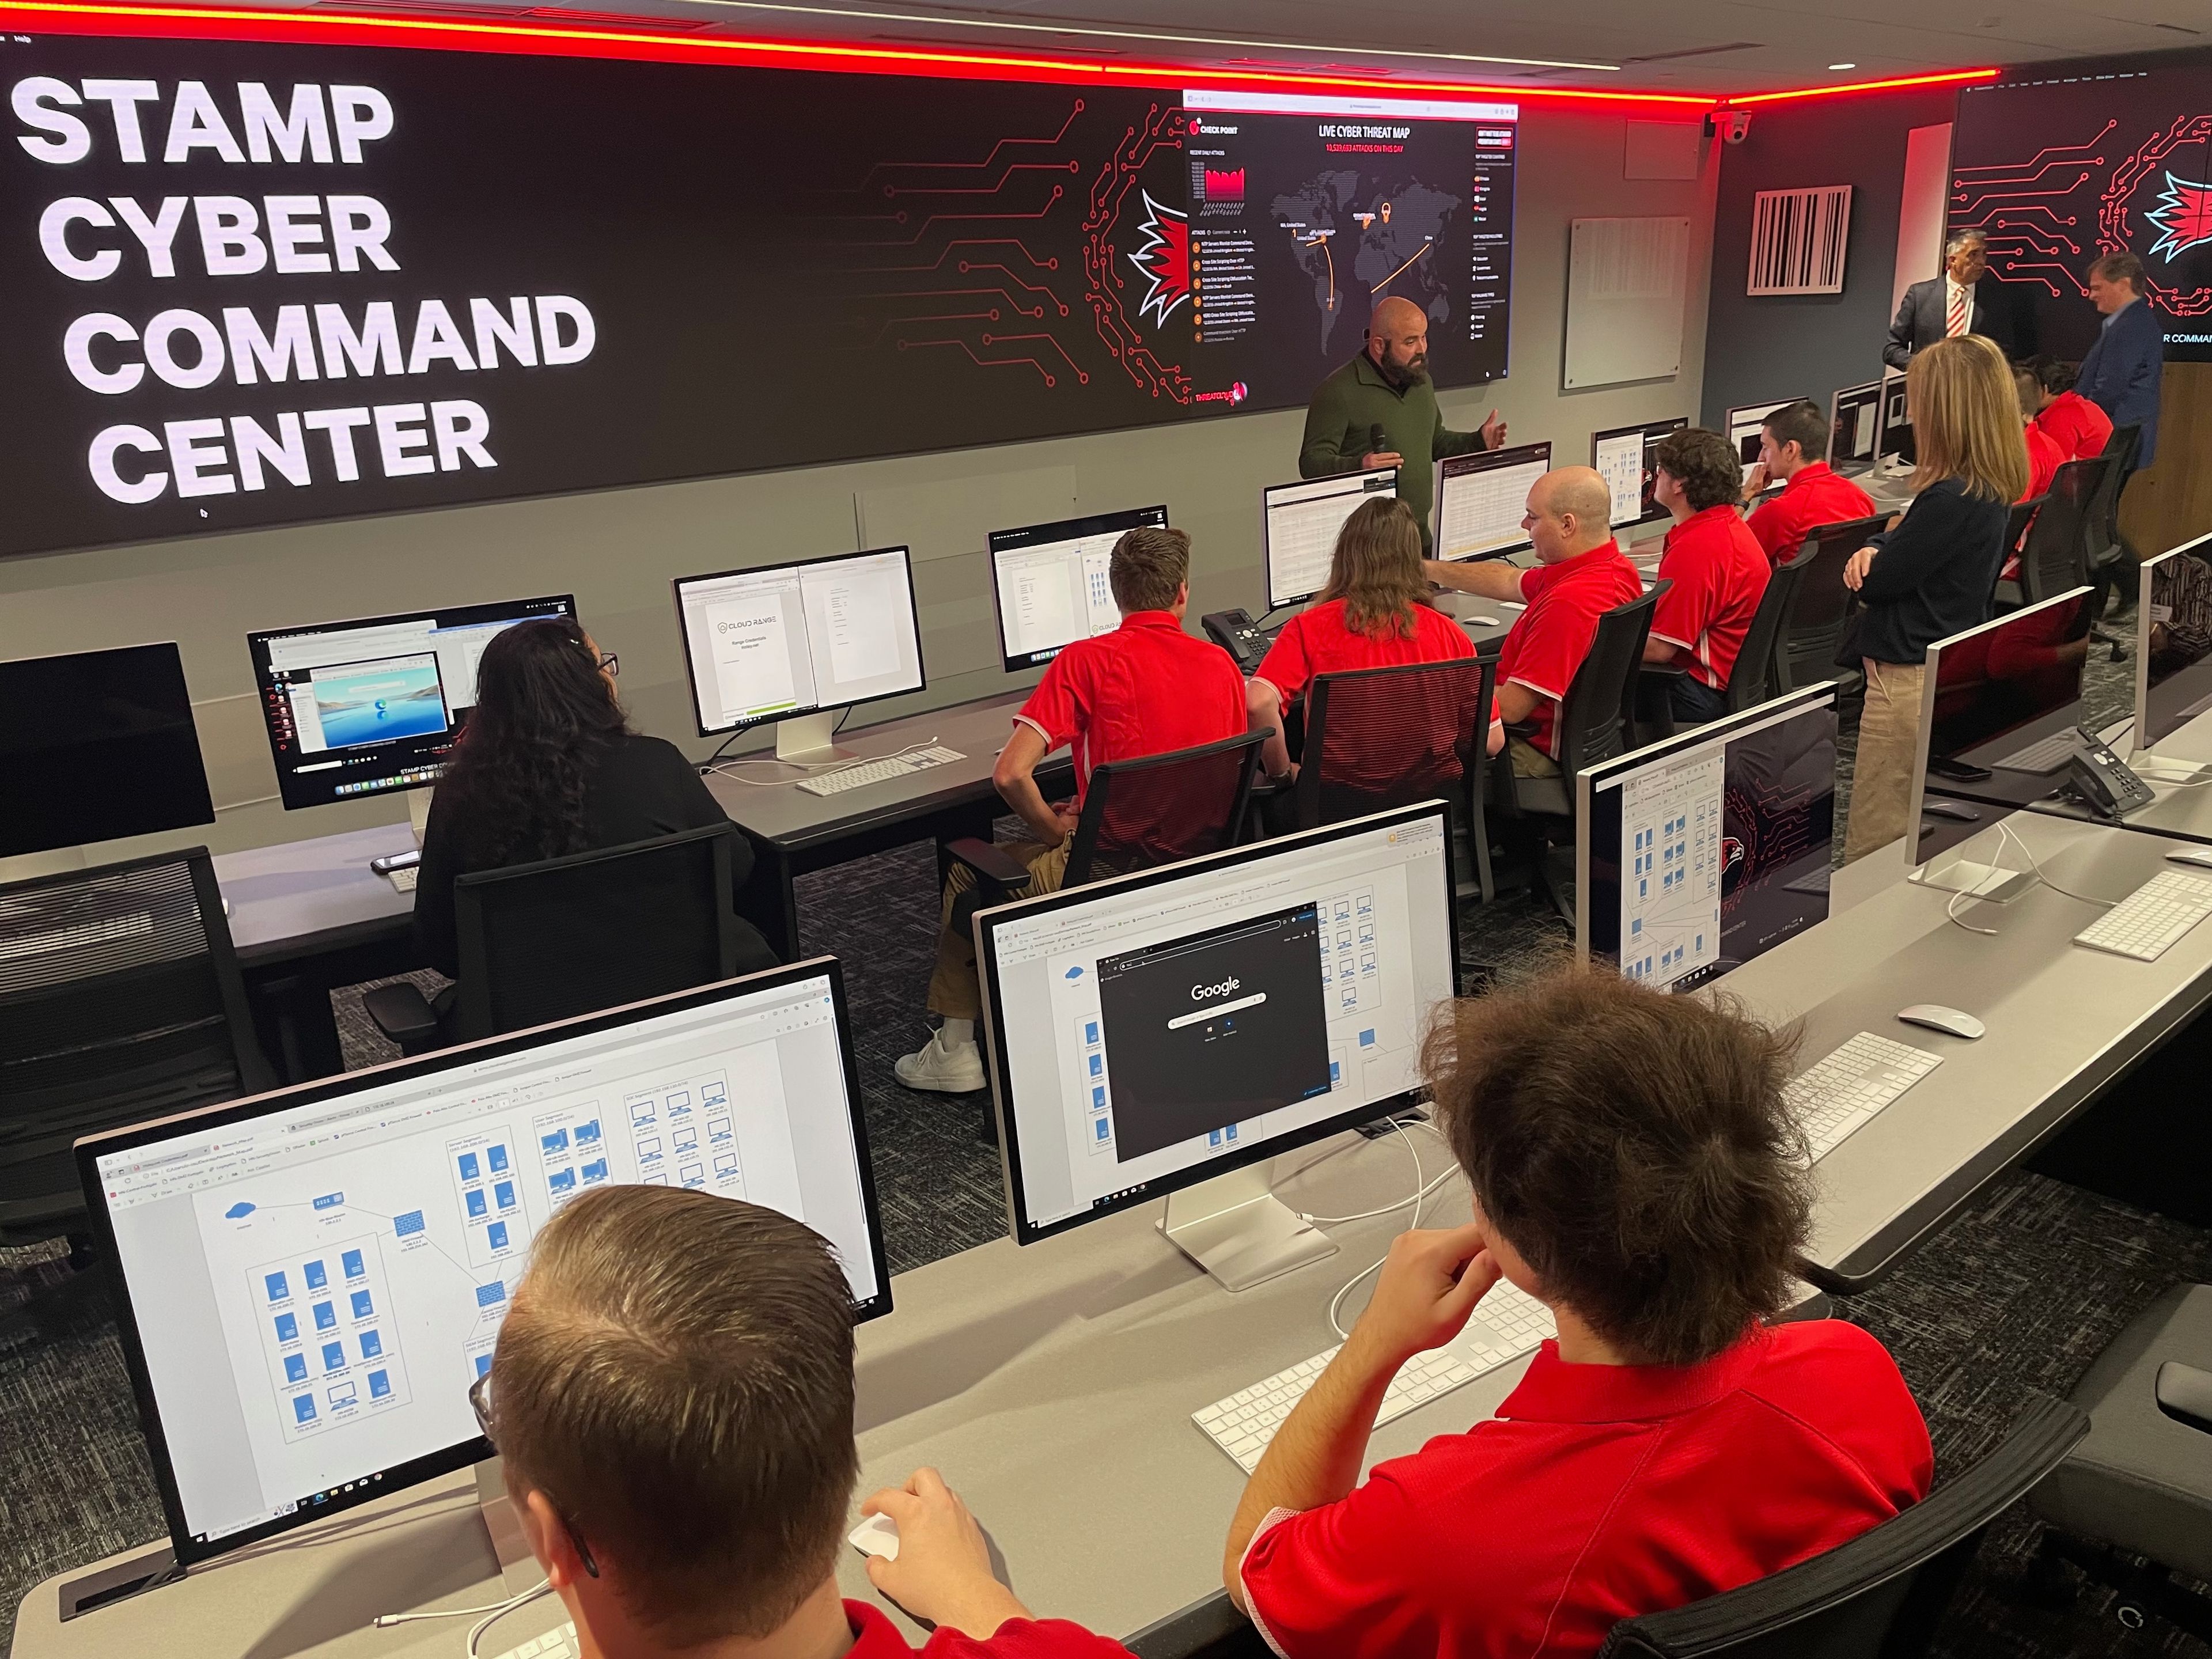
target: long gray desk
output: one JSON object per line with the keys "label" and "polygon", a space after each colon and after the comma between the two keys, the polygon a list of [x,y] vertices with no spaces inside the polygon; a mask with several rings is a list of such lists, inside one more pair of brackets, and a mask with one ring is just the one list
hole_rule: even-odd
{"label": "long gray desk", "polygon": [[367,868],[369,859],[412,848],[412,831],[402,823],[215,856],[213,871],[229,908],[229,927],[265,1053],[289,1082],[337,1073],[343,1068],[328,994],[333,988],[420,968],[411,939],[412,897]]}
{"label": "long gray desk", "polygon": [[[1021,1251],[1005,1239],[896,1277],[893,1313],[859,1331],[860,1498],[928,1462],[959,1489],[1004,1553],[1012,1586],[1035,1609],[1124,1636],[1213,1595],[1224,1538],[1244,1475],[1188,1421],[1190,1413],[1334,1343],[1326,1310],[1340,1285],[1380,1255],[1403,1216],[1330,1226],[1339,1255],[1240,1295],[1224,1293],[1156,1232],[1154,1204],[1092,1224]],[[395,1496],[282,1547],[264,1544],[154,1592],[59,1623],[57,1577],[27,1593],[16,1623],[13,1659],[76,1659],[146,1650],[179,1659],[313,1655],[333,1659],[455,1652],[459,1623],[368,1629],[378,1612],[473,1606],[499,1595],[465,1476]],[[1350,1134],[1278,1160],[1279,1188],[1295,1206],[1325,1213],[1355,1213],[1413,1191],[1413,1159],[1397,1136],[1371,1142]],[[1526,1368],[1521,1361],[1397,1419],[1374,1436],[1373,1457],[1397,1456],[1491,1413]],[[546,1601],[501,1622],[482,1644],[495,1656],[559,1621],[558,1604]],[[1432,1198],[1423,1219],[1444,1225],[1468,1218],[1464,1186],[1454,1180]],[[854,1553],[841,1549],[838,1572],[847,1596],[877,1600]],[[1449,1157],[1435,1135],[1413,1131],[1432,1177]]]}
{"label": "long gray desk", "polygon": [[[1945,919],[1951,895],[1899,881],[1728,975],[1723,985],[1772,1022],[1803,1020],[1801,1064],[1808,1064],[1863,1030],[1942,1054],[1944,1063],[1824,1158],[1808,1276],[1826,1291],[1864,1290],[1986,1185],[2059,1130],[2106,1085],[2212,1001],[2212,923],[2191,932],[2154,963],[2139,963],[2069,943],[2100,911],[2044,884],[2008,906],[1960,902],[1960,919],[1998,935],[1972,934]],[[2118,900],[2166,868],[2165,854],[2186,842],[2019,812],[2007,820],[2058,887],[2094,898]],[[1923,1000],[1958,1007],[1984,1020],[1988,1035],[1973,1042],[1897,1022],[1898,1009]],[[2000,839],[1993,828],[1964,844],[1961,855],[1994,860]]]}

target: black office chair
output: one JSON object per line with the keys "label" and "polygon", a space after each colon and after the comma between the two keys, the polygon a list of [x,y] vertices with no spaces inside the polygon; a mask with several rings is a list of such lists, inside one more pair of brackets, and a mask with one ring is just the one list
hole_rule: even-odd
{"label": "black office chair", "polygon": [[732,909],[732,826],[725,823],[633,844],[462,875],[454,884],[459,970],[453,1006],[441,1023],[411,983],[382,986],[363,996],[364,1006],[380,1030],[408,1054],[580,1015],[732,977],[739,970],[740,931]]}
{"label": "black office chair", "polygon": [[[1492,799],[1509,817],[1536,830],[1522,842],[1559,914],[1571,923],[1575,912],[1571,872],[1559,870],[1550,854],[1551,831],[1563,828],[1571,833],[1575,817],[1575,776],[1582,770],[1627,751],[1632,741],[1638,673],[1656,606],[1673,584],[1662,579],[1642,596],[1601,614],[1589,652],[1568,689],[1554,727],[1555,756],[1560,769],[1557,776],[1522,777],[1515,773],[1509,751],[1499,754],[1488,769]],[[1533,726],[1508,726],[1508,737],[1529,738]]]}
{"label": "black office chair", "polygon": [[83,1197],[70,1147],[76,1138],[271,1089],[276,1082],[258,1047],[208,850],[199,848],[0,886],[0,1244],[15,1245],[70,1235],[83,1260]]}
{"label": "black office chair", "polygon": [[[2009,511],[2003,544],[2007,559],[2023,555],[2026,535],[2049,495],[2038,495],[2014,504]],[[2001,611],[2021,608],[2026,602],[2024,584],[2016,573],[2014,579],[2003,578],[2000,563],[2000,575],[1993,591],[1993,605]]]}
{"label": "black office chair", "polygon": [[2088,1418],[2071,1404],[2039,1396],[2016,1419],[2004,1441],[1978,1463],[1911,1508],[1844,1544],[1770,1577],[1673,1611],[1622,1620],[1611,1629],[1596,1659],[1909,1659],[1927,1651],[1939,1620],[1991,1522],[2060,1464],[2089,1428]]}
{"label": "black office chair", "polygon": [[[1782,659],[1784,619],[1807,567],[1800,561],[1774,568],[1737,655],[1723,697],[1723,713],[1736,714],[1778,696],[1785,670]],[[1636,696],[1635,738],[1639,746],[1674,735],[1678,728],[1672,702],[1672,684],[1688,672],[1680,665],[1645,664],[1639,665]]]}
{"label": "black office chair", "polygon": [[1301,769],[1291,792],[1297,828],[1309,829],[1431,798],[1442,798],[1450,805],[1453,831],[1472,851],[1475,891],[1486,903],[1495,896],[1481,790],[1496,664],[1472,657],[1320,675],[1308,690]]}
{"label": "black office chair", "polygon": [[2084,510],[2082,525],[2084,567],[2093,578],[2106,574],[2121,565],[2127,554],[2118,523],[2120,501],[2136,469],[2141,445],[2140,424],[2115,426],[2100,458],[2106,463],[2106,471]]}
{"label": "black office chair", "polygon": [[2085,584],[2088,577],[2085,556],[2087,513],[2110,468],[2102,458],[2069,462],[2057,469],[2050,489],[2027,532],[2021,555],[2021,582],[2026,602],[2034,604]]}
{"label": "black office chair", "polygon": [[[1091,775],[1061,882],[1066,889],[1101,878],[1198,857],[1236,845],[1242,831],[1266,733],[1249,732],[1212,744],[1100,765]],[[1017,896],[1032,880],[1027,866],[994,842],[964,837],[946,846],[947,855],[969,870],[975,884],[955,901],[951,924],[963,934],[970,930],[975,914]]]}
{"label": "black office chair", "polygon": [[1828,681],[1846,680],[1856,686],[1856,678],[1839,672],[1834,661],[1856,604],[1856,594],[1844,584],[1844,570],[1851,556],[1887,524],[1887,515],[1875,515],[1816,528],[1809,532],[1791,568],[1802,568],[1784,621],[1781,654],[1782,681],[1775,687],[1776,695]]}

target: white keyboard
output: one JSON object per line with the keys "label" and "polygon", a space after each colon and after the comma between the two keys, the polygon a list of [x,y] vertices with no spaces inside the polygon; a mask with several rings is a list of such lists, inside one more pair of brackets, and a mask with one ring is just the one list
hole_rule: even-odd
{"label": "white keyboard", "polygon": [[[1502,1279],[1486,1294],[1467,1327],[1449,1346],[1416,1355],[1398,1373],[1389,1386],[1376,1419],[1377,1427],[1523,1354],[1557,1334],[1551,1310]],[[1193,1414],[1194,1423],[1249,1474],[1253,1470],[1277,1429],[1339,1350],[1334,1346]]]}
{"label": "white keyboard", "polygon": [[915,772],[964,758],[961,752],[939,746],[902,756],[860,762],[798,783],[797,788],[822,797],[872,784],[882,783]]}
{"label": "white keyboard", "polygon": [[2168,870],[2155,876],[2074,937],[2075,944],[2145,962],[2154,961],[2212,912],[2212,878]]}
{"label": "white keyboard", "polygon": [[397,891],[410,892],[416,890],[419,873],[419,866],[412,865],[386,872],[386,878]]}
{"label": "white keyboard", "polygon": [[2068,729],[2054,734],[1993,763],[1996,769],[2045,776],[2061,770],[2081,748],[2078,733]]}
{"label": "white keyboard", "polygon": [[1942,1063],[1940,1055],[1866,1031],[1852,1037],[1786,1085],[1785,1096],[1811,1144],[1812,1156],[1816,1162]]}
{"label": "white keyboard", "polygon": [[580,1652],[574,1622],[567,1622],[540,1637],[532,1638],[496,1656],[493,1659],[577,1659]]}

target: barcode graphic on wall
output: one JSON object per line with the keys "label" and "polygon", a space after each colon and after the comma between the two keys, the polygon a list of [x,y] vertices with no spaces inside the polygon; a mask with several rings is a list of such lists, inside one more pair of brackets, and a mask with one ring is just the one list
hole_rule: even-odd
{"label": "barcode graphic on wall", "polygon": [[1750,295],[1838,294],[1843,290],[1852,185],[1842,185],[1794,190],[1757,192],[1754,199],[1747,293]]}

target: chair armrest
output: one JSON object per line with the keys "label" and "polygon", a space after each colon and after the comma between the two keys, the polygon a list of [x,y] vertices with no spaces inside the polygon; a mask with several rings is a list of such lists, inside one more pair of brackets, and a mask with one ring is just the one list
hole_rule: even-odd
{"label": "chair armrest", "polygon": [[1012,891],[1024,887],[1031,880],[1031,871],[995,843],[977,838],[963,838],[948,843],[945,850],[952,860],[970,868],[981,884]]}
{"label": "chair armrest", "polygon": [[387,1041],[403,1045],[434,1039],[439,1033],[435,1017],[417,988],[412,983],[400,982],[380,986],[363,994],[363,1008]]}

